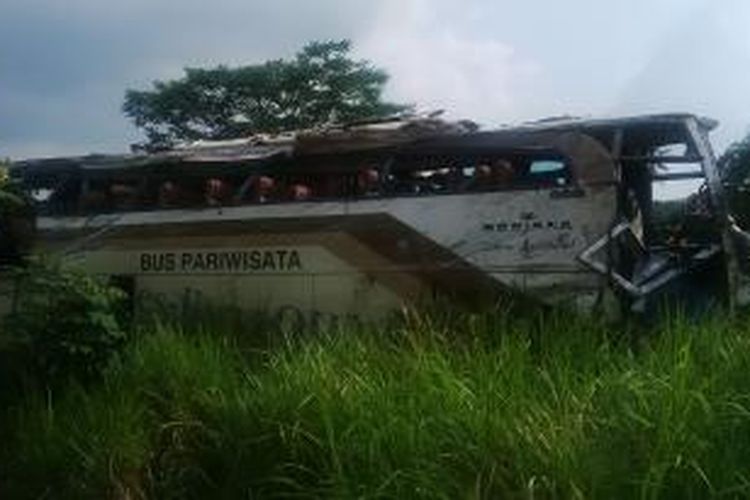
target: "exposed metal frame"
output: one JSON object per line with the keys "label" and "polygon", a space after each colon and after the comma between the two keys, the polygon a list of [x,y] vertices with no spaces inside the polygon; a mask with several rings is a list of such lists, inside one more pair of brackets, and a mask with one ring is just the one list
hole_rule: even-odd
{"label": "exposed metal frame", "polygon": [[734,311],[737,301],[739,264],[737,252],[733,241],[728,207],[720,174],[717,167],[716,160],[713,150],[704,128],[694,116],[686,119],[686,125],[695,147],[702,160],[701,164],[704,172],[713,209],[717,218],[717,222],[720,226],[726,271],[726,277],[728,289],[727,298],[729,309]]}

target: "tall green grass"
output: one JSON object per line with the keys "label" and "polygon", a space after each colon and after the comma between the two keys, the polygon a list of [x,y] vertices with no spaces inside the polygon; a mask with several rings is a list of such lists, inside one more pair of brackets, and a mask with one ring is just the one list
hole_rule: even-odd
{"label": "tall green grass", "polygon": [[96,386],[84,388],[72,383],[54,393],[30,392],[4,416],[11,438],[1,452],[3,463],[0,492],[4,498],[692,498],[750,496],[750,331],[743,323],[719,319],[697,324],[675,318],[637,342],[615,336],[601,324],[562,316],[530,321],[484,316],[465,316],[444,321],[413,315],[404,324],[379,330],[360,326],[280,341],[274,347],[258,351],[235,332],[185,332],[176,327],[160,327],[136,340]]}

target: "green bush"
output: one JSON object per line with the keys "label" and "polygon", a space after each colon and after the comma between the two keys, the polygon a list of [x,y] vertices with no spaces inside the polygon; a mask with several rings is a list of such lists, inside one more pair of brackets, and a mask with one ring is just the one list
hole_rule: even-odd
{"label": "green bush", "polygon": [[13,310],[5,322],[5,334],[10,341],[12,348],[22,356],[25,365],[32,368],[32,375],[44,382],[65,379],[72,376],[86,382],[99,375],[113,354],[123,346],[126,338],[124,327],[124,292],[90,276],[45,263],[32,263],[25,267],[15,270],[16,292]]}
{"label": "green bush", "polygon": [[0,160],[0,268],[10,265],[17,265],[22,262],[23,257],[29,250],[35,231],[35,224],[33,202],[23,191],[18,183],[12,182],[1,158]]}

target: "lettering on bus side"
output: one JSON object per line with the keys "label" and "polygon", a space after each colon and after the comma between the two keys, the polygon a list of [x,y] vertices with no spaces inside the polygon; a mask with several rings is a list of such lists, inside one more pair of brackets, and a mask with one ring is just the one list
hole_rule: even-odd
{"label": "lettering on bus side", "polygon": [[546,221],[509,221],[487,222],[482,222],[482,230],[487,231],[499,232],[524,233],[539,230],[566,231],[572,230],[573,226],[570,220],[548,220]]}
{"label": "lettering on bus side", "polygon": [[294,271],[303,271],[303,265],[298,251],[294,249],[274,249],[272,250],[237,250],[166,252],[142,252],[139,257],[139,270],[143,273],[197,273],[204,272],[227,273],[240,273]]}
{"label": "lettering on bus side", "polygon": [[506,233],[519,233],[526,234],[530,232],[543,230],[550,231],[569,231],[573,229],[573,223],[568,219],[540,219],[534,212],[522,212],[517,219],[511,219],[492,221],[482,221],[481,226],[483,231],[488,231]]}

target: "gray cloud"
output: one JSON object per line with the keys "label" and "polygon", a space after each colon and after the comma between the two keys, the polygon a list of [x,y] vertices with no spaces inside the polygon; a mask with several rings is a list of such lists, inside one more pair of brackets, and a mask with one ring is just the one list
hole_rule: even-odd
{"label": "gray cloud", "polygon": [[107,2],[88,0],[31,0],[27,1],[7,0],[0,7],[0,153],[19,157],[55,153],[49,149],[57,144],[63,152],[86,152],[92,150],[124,150],[137,136],[119,111],[125,88],[146,86],[154,79],[177,77],[184,66],[251,63],[274,57],[289,56],[310,39],[351,37],[367,27],[369,2],[298,2],[291,0],[272,2],[252,2],[240,0],[207,2],[187,0],[178,3],[153,1]]}
{"label": "gray cloud", "polygon": [[125,88],[146,86],[154,79],[178,77],[184,66],[248,63],[292,55],[307,40],[352,37],[359,54],[386,68],[392,74],[389,96],[430,108],[449,108],[455,116],[468,116],[492,125],[554,114],[634,113],[646,110],[678,109],[712,114],[727,124],[720,143],[740,135],[750,119],[748,60],[750,41],[744,27],[750,20],[750,11],[741,0],[632,0],[628,2],[523,0],[498,2],[490,0],[320,0],[316,1],[190,0],[134,0],[115,2],[96,0],[3,0],[0,6],[0,155],[19,157],[99,151],[122,151],[139,136],[119,111]]}

